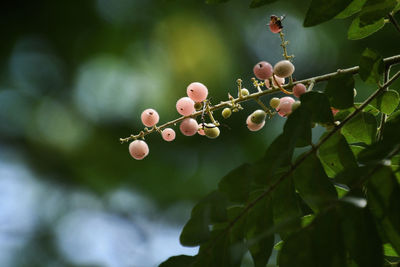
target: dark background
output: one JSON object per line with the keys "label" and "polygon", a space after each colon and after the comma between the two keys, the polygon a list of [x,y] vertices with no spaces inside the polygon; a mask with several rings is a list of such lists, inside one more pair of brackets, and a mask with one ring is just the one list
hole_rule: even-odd
{"label": "dark background", "polygon": [[[135,161],[129,156],[127,144],[120,145],[117,139],[141,131],[140,113],[146,108],[154,108],[159,112],[162,123],[176,118],[175,101],[186,94],[186,85],[196,80],[207,85],[213,104],[227,99],[227,93],[236,94],[236,78],[243,78],[245,87],[254,92],[250,81],[253,65],[262,59],[274,64],[282,58],[279,36],[268,31],[266,25],[270,14],[287,15],[284,24],[290,54],[295,54],[295,79],[303,79],[357,65],[363,49],[367,47],[377,50],[384,56],[398,55],[400,40],[392,25],[387,25],[378,33],[359,41],[347,41],[347,29],[352,19],[334,20],[312,28],[302,28],[302,22],[309,3],[296,1],[284,1],[256,9],[248,9],[248,1],[233,0],[223,5],[208,5],[200,1],[99,0],[83,1],[6,1],[0,9],[0,177],[0,266],[155,266],[170,256],[183,253],[194,254],[197,248],[184,248],[179,245],[179,231],[189,216],[192,205],[208,192],[214,189],[222,176],[243,162],[252,162],[262,156],[267,146],[281,131],[285,118],[275,117],[259,132],[249,132],[245,126],[245,118],[258,106],[253,103],[242,104],[246,109],[225,121],[217,111],[215,117],[225,124],[218,139],[212,140],[200,136],[186,137],[177,132],[177,139],[171,143],[164,142],[157,133],[145,138],[150,148],[150,155],[144,161]],[[357,78],[357,100],[363,100],[374,88],[363,86]],[[318,126],[314,131],[316,140],[323,128]],[[315,89],[324,89],[322,84]]]}

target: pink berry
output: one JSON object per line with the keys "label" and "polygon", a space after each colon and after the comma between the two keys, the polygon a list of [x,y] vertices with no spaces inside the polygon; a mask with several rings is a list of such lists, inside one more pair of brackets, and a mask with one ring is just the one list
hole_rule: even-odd
{"label": "pink berry", "polygon": [[205,134],[203,123],[202,122],[199,126],[199,128],[197,132],[198,134],[204,136]]}
{"label": "pink berry", "polygon": [[187,97],[183,97],[179,99],[176,104],[176,108],[179,114],[186,116],[190,115],[195,111],[194,102],[191,98]]}
{"label": "pink berry", "polygon": [[271,64],[265,61],[261,61],[254,66],[253,70],[254,74],[257,78],[261,80],[265,80],[271,77],[273,72],[273,69]]}
{"label": "pink berry", "polygon": [[276,33],[282,32],[280,31],[282,30],[277,24],[273,23],[271,23],[270,22],[269,27],[271,31],[271,32]]}
{"label": "pink berry", "polygon": [[335,116],[340,110],[332,107],[331,108],[333,116]]}
{"label": "pink berry", "polygon": [[201,102],[205,100],[207,98],[208,94],[208,90],[206,86],[201,83],[197,82],[192,82],[187,88],[187,94],[193,101],[197,102]]}
{"label": "pink berry", "polygon": [[136,140],[132,142],[131,142],[129,146],[129,151],[132,157],[137,160],[141,160],[147,156],[149,152],[149,149],[147,143],[141,140]]}
{"label": "pink berry", "polygon": [[265,121],[261,122],[263,123],[256,124],[251,121],[251,116],[252,116],[251,114],[247,117],[246,122],[247,126],[250,131],[257,131],[261,129],[265,125]]}
{"label": "pink berry", "polygon": [[155,125],[159,122],[159,116],[157,112],[153,109],[147,109],[143,111],[141,115],[141,119],[143,124],[148,127],[151,127]]}
{"label": "pink berry", "polygon": [[293,98],[289,97],[283,97],[280,99],[280,103],[279,106],[275,109],[277,110],[279,115],[283,117],[284,117],[290,114],[292,110],[292,106],[295,101]]}
{"label": "pink berry", "polygon": [[187,118],[183,120],[180,125],[180,131],[186,136],[191,136],[197,133],[199,127],[197,122],[195,119],[191,118]]}
{"label": "pink berry", "polygon": [[176,134],[174,130],[170,128],[167,128],[162,131],[162,137],[164,140],[169,142],[174,140],[176,136]]}
{"label": "pink berry", "polygon": [[296,84],[293,88],[293,92],[294,96],[297,96],[295,97],[300,98],[300,96],[306,92],[306,88],[304,84],[300,83]]}
{"label": "pink berry", "polygon": [[[285,78],[277,77],[279,76],[274,75],[275,78],[276,80],[279,84],[280,85],[284,85],[285,83]],[[263,81],[265,82],[265,86],[268,88],[270,88],[270,83],[268,78],[267,80]],[[277,85],[274,79],[274,78],[272,78],[273,81],[273,85],[277,87]]]}

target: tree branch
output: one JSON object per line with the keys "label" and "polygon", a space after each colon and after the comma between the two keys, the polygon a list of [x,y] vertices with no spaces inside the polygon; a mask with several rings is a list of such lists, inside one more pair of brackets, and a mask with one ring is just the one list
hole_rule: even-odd
{"label": "tree branch", "polygon": [[[221,102],[218,104],[210,107],[210,111],[218,110],[219,109],[232,106],[232,105],[251,100],[255,100],[265,95],[276,93],[282,91],[278,88],[274,88],[258,92],[245,96],[240,97]],[[128,137],[124,138],[120,138],[120,142],[123,143],[142,138],[147,135],[156,131],[159,131],[169,126],[175,125],[180,122],[187,118],[195,118],[202,114],[202,111],[198,111],[188,116],[183,116],[169,122],[165,123],[160,126],[155,126],[150,129],[146,128],[137,135],[132,135]],[[316,83],[328,80],[340,74],[345,73],[357,74],[359,71],[359,66],[349,68],[345,69],[340,69],[335,72],[302,80],[287,84],[281,87],[287,89],[291,89],[295,85],[299,83],[307,84]],[[400,63],[400,55],[390,57],[386,58],[385,57],[384,62],[385,66],[388,65],[392,65]]]}

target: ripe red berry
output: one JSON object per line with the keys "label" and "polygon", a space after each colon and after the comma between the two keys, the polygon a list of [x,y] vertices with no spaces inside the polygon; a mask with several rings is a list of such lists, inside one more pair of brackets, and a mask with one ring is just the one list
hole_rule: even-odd
{"label": "ripe red berry", "polygon": [[273,69],[271,64],[265,61],[261,61],[254,66],[253,70],[254,74],[257,78],[261,80],[265,80],[271,77],[273,72]]}
{"label": "ripe red berry", "polygon": [[280,103],[276,109],[277,110],[279,115],[283,117],[284,117],[290,114],[292,110],[292,106],[295,101],[293,98],[289,97],[283,97],[280,99]]}
{"label": "ripe red berry", "polygon": [[147,143],[141,140],[136,140],[132,142],[131,142],[129,146],[129,151],[132,157],[137,160],[141,160],[147,156],[149,152],[149,149]]}
{"label": "ripe red berry", "polygon": [[284,17],[278,17],[274,15],[273,14],[270,18],[269,27],[272,33],[277,33],[281,32],[282,28],[283,28],[282,23],[282,21]]}
{"label": "ripe red berry", "polygon": [[190,115],[195,111],[194,102],[191,98],[187,97],[183,97],[179,99],[176,104],[176,108],[179,114],[186,116]]}
{"label": "ripe red berry", "polygon": [[294,96],[297,96],[295,97],[300,98],[300,96],[306,92],[306,88],[304,84],[300,83],[299,83],[294,86],[292,91],[293,91]]}
{"label": "ripe red berry", "polygon": [[187,94],[193,101],[197,102],[201,102],[205,100],[207,98],[208,94],[208,90],[206,86],[201,83],[197,82],[192,82],[187,88]]}
{"label": "ripe red berry", "polygon": [[196,120],[192,118],[187,118],[183,120],[180,125],[180,131],[186,136],[191,136],[197,133],[197,132],[199,128],[198,124]]}
{"label": "ripe red berry", "polygon": [[143,111],[141,115],[141,119],[143,124],[148,127],[151,127],[155,125],[159,122],[159,116],[157,112],[153,109],[147,109]]}
{"label": "ripe red berry", "polygon": [[164,140],[169,142],[174,140],[176,136],[176,134],[174,130],[170,128],[167,128],[162,131],[162,137]]}

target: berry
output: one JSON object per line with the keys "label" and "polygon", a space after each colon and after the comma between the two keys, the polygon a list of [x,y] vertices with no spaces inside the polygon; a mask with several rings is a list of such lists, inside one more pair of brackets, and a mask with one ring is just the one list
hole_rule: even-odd
{"label": "berry", "polygon": [[174,140],[176,136],[176,134],[174,130],[170,128],[167,128],[162,131],[162,137],[164,140],[169,142]]}
{"label": "berry", "polygon": [[191,98],[187,97],[183,97],[179,99],[176,104],[176,108],[179,114],[186,116],[191,115],[195,110],[194,106],[194,102]]}
{"label": "berry", "polygon": [[197,130],[199,131],[197,133],[200,135],[204,136],[205,134],[204,130],[205,129],[201,128]]}
{"label": "berry", "polygon": [[197,82],[192,82],[187,88],[187,94],[192,100],[196,102],[200,102],[204,101],[207,97],[208,93],[208,90],[206,86],[201,83]]}
{"label": "berry", "polygon": [[248,90],[246,88],[242,88],[244,89],[241,89],[241,92],[242,96],[246,96],[250,94]]}
{"label": "berry", "polygon": [[295,110],[299,107],[300,107],[301,103],[300,101],[295,101],[292,105],[291,110],[292,108],[292,112]]}
{"label": "berry", "polygon": [[253,70],[254,74],[258,79],[263,80],[267,79],[271,77],[273,73],[272,65],[269,63],[265,61],[261,61],[254,66]]}
{"label": "berry", "polygon": [[157,112],[153,109],[147,109],[143,111],[141,115],[141,119],[143,124],[148,127],[151,127],[155,125],[159,122],[159,116]]}
{"label": "berry", "polygon": [[269,27],[272,33],[277,33],[281,32],[282,29],[277,25],[275,24],[271,24],[270,22]]}
{"label": "berry", "polygon": [[270,102],[270,106],[273,108],[277,108],[279,106],[280,100],[279,98],[275,97],[271,99]]}
{"label": "berry", "polygon": [[284,117],[290,114],[292,110],[292,106],[295,101],[293,98],[289,97],[283,97],[280,99],[280,103],[276,109],[277,110],[279,115],[283,117]]}
{"label": "berry", "polygon": [[204,128],[204,132],[206,136],[212,139],[214,139],[218,137],[220,133],[220,131],[218,127],[213,124],[206,124]]}
{"label": "berry", "polygon": [[132,157],[137,160],[141,160],[147,156],[149,152],[149,149],[147,143],[141,140],[136,140],[132,142],[131,142],[129,146],[129,151]]}
{"label": "berry", "polygon": [[333,116],[335,116],[339,111],[340,110],[332,107],[331,108]]}
{"label": "berry", "polygon": [[186,136],[191,136],[195,134],[198,130],[199,127],[197,122],[195,119],[191,118],[187,118],[183,120],[180,125],[180,131]]}
{"label": "berry", "polygon": [[257,131],[261,129],[265,124],[265,120],[261,123],[260,124],[256,124],[251,121],[251,116],[250,114],[247,118],[246,122],[247,126],[250,131]]}
{"label": "berry", "polygon": [[[277,76],[275,74],[274,76],[276,80],[279,84],[279,85],[283,85],[285,83],[285,79]],[[265,86],[268,88],[270,88],[270,84],[269,80],[265,80]],[[277,85],[274,79],[272,77],[273,82],[273,84],[276,88],[277,86]]]}
{"label": "berry", "polygon": [[306,88],[304,84],[300,83],[299,83],[295,85],[292,90],[295,97],[300,98],[300,96],[306,92]]}
{"label": "berry", "polygon": [[278,17],[274,15],[273,14],[270,18],[269,27],[272,33],[277,33],[281,32],[282,28],[283,28],[282,23],[282,19],[283,21],[284,16],[280,17]]}
{"label": "berry", "polygon": [[201,110],[203,106],[201,102],[196,102],[194,105],[194,107],[196,111]]}
{"label": "berry", "polygon": [[230,117],[232,113],[231,109],[229,108],[224,108],[222,112],[222,116],[226,119]]}
{"label": "berry", "polygon": [[251,122],[255,124],[259,124],[263,122],[264,120],[265,122],[266,115],[265,111],[264,111],[260,109],[255,111],[250,115],[251,117]]}
{"label": "berry", "polygon": [[282,60],[275,64],[273,71],[276,76],[284,78],[288,77],[292,75],[295,69],[294,65],[288,60]]}

